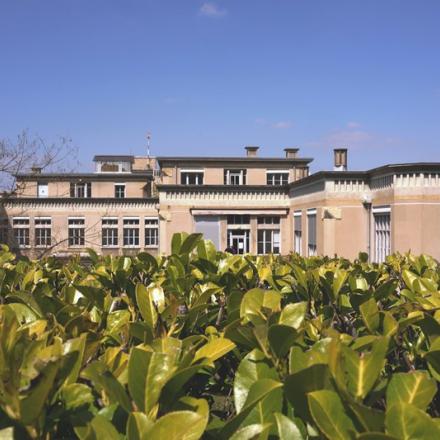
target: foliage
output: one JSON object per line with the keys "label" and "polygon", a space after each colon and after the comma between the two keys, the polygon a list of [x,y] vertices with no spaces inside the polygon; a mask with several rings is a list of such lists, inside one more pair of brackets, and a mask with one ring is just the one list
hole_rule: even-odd
{"label": "foliage", "polygon": [[315,439],[440,439],[439,399],[440,363],[440,265],[428,256],[393,255],[383,264],[370,264],[363,253],[353,262],[338,258],[316,257],[236,256],[219,252],[199,235],[178,234],[173,237],[171,256],[155,258],[145,252],[133,257],[98,257],[92,250],[87,265],[75,258],[65,263],[51,257],[40,261],[18,260],[5,246],[0,253],[0,434],[2,438],[159,439]]}

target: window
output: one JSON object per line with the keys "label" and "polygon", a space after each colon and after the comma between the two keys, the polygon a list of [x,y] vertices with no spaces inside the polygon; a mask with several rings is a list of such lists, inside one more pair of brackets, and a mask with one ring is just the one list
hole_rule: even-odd
{"label": "window", "polygon": [[267,185],[284,185],[288,183],[289,177],[289,172],[287,171],[279,171],[273,170],[271,171],[267,171],[266,178],[267,176]]}
{"label": "window", "polygon": [[98,162],[97,165],[97,172],[108,173],[124,173],[131,172],[131,163],[126,161],[105,161],[103,162]]}
{"label": "window", "polygon": [[43,198],[48,197],[48,183],[44,183],[38,182],[38,196],[39,198]]}
{"label": "window", "polygon": [[85,246],[85,218],[68,218],[68,242],[69,246]]}
{"label": "window", "polygon": [[317,256],[317,242],[316,238],[317,234],[316,225],[316,217],[317,219],[316,213],[317,213],[316,209],[307,209],[308,232],[308,256]]}
{"label": "window", "polygon": [[8,219],[6,218],[0,218],[0,245],[3,244],[8,244]]}
{"label": "window", "polygon": [[139,247],[139,218],[124,218],[123,223],[123,245],[126,247]]}
{"label": "window", "polygon": [[266,216],[262,217],[258,217],[257,222],[258,225],[279,225],[280,223],[280,217],[276,216]]}
{"label": "window", "polygon": [[15,242],[16,246],[21,247],[29,247],[30,243],[30,222],[28,217],[15,217],[12,221],[13,225],[13,229]]}
{"label": "window", "polygon": [[158,247],[159,241],[159,228],[158,219],[156,218],[145,218],[145,246],[148,247]]}
{"label": "window", "polygon": [[201,185],[203,184],[204,176],[204,172],[200,170],[182,170],[180,171],[181,179],[181,184],[186,185]]}
{"label": "window", "polygon": [[302,255],[302,215],[301,211],[295,211],[294,214],[294,251],[300,255]]}
{"label": "window", "polygon": [[262,216],[257,218],[257,226],[258,230],[257,235],[257,248],[258,254],[280,253],[280,216]]}
{"label": "window", "polygon": [[115,184],[115,198],[125,198],[125,184]]}
{"label": "window", "polygon": [[102,247],[118,247],[118,218],[102,218]]}
{"label": "window", "polygon": [[41,218],[35,218],[34,223],[35,221],[35,247],[47,247],[51,246],[51,218],[45,218],[39,217]]}
{"label": "window", "polygon": [[248,215],[228,215],[227,218],[227,223],[230,225],[249,225],[250,223],[250,216]]}
{"label": "window", "polygon": [[224,172],[224,184],[227,185],[245,185],[246,183],[246,169],[225,169]]}
{"label": "window", "polygon": [[273,253],[277,254],[280,253],[280,230],[264,229],[258,229],[258,254],[264,254]]}
{"label": "window", "polygon": [[70,197],[75,198],[90,198],[91,196],[91,182],[71,182],[70,185]]}
{"label": "window", "polygon": [[384,262],[386,258],[391,252],[391,222],[390,209],[389,205],[384,207],[373,207],[374,225],[375,256],[374,257],[376,262],[379,263]]}

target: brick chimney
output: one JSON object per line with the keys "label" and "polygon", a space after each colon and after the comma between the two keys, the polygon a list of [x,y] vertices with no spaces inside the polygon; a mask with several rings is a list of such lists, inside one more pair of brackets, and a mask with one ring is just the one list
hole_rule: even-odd
{"label": "brick chimney", "polygon": [[299,150],[299,148],[292,148],[288,147],[290,148],[284,148],[285,153],[285,157],[288,159],[292,159],[297,157],[297,154]]}
{"label": "brick chimney", "polygon": [[249,157],[256,157],[258,152],[259,148],[258,146],[246,146],[245,148],[246,152],[246,156]]}
{"label": "brick chimney", "polygon": [[345,148],[337,148],[335,149],[334,150],[334,171],[347,171],[347,151],[349,151]]}

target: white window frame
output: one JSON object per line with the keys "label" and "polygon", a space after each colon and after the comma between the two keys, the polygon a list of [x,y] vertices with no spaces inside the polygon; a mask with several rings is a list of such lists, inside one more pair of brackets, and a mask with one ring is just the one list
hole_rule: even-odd
{"label": "white window frame", "polygon": [[[81,248],[85,246],[85,217],[68,217],[68,246],[72,248]],[[81,231],[82,229],[82,233],[81,233],[76,236],[70,236],[70,231],[74,229]],[[84,242],[81,244],[73,243],[72,245],[71,241],[71,237],[75,241],[77,241]],[[82,223],[72,223],[71,225],[71,221],[82,221]]]}
{"label": "white window frame", "polygon": [[[129,161],[113,161],[109,160],[107,161],[101,161],[97,162],[97,173],[112,174],[126,174],[131,173],[132,169],[132,163]],[[118,166],[118,170],[116,171],[103,171],[102,169],[102,165],[106,163],[116,164]],[[123,164],[128,164],[128,170],[123,170]]]}
{"label": "white window frame", "polygon": [[[92,196],[92,182],[88,181],[86,182],[70,182],[70,197],[73,198],[91,198]],[[79,194],[79,190],[81,186],[83,186],[82,190],[84,191],[84,195],[83,196],[77,195]],[[73,196],[72,193],[72,184],[73,186]]]}
{"label": "white window frame", "polygon": [[[124,183],[114,183],[114,197],[117,199],[122,199],[126,198],[126,184]],[[117,194],[117,187],[123,187],[123,195],[122,197],[118,197]]]}
{"label": "white window frame", "polygon": [[[240,168],[235,169],[233,168],[223,170],[226,172],[226,180],[225,184],[228,185],[237,185],[235,186],[244,185],[245,183],[246,169]],[[233,178],[237,178],[238,176],[238,183],[232,183],[231,180]]]}
{"label": "white window frame", "polygon": [[[272,254],[281,254],[281,232],[279,228],[257,228],[257,252],[259,255]],[[262,252],[260,252],[260,244],[262,244]],[[262,235],[264,239],[260,240],[260,235]],[[275,251],[276,246],[278,248],[278,252]],[[270,235],[269,239],[268,240],[267,235]]]}
{"label": "white window frame", "polygon": [[[140,217],[123,217],[123,248],[140,248]],[[126,223],[130,221],[137,221],[137,223]],[[128,239],[128,244],[126,244],[126,239]],[[137,235],[136,233],[137,230]]]}
{"label": "white window frame", "polygon": [[[307,210],[307,246],[308,256],[316,256],[317,254],[317,209],[313,208]],[[314,244],[310,242],[310,226],[309,218],[311,217],[315,217],[315,235],[314,239],[315,243]]]}
{"label": "white window frame", "polygon": [[[300,210],[296,210],[298,211],[294,211],[293,218],[294,216],[293,232],[294,230],[294,250],[297,254],[301,256],[302,254],[302,211]],[[299,217],[301,228],[297,230],[295,225],[297,217],[298,219]]]}
{"label": "white window frame", "polygon": [[[12,225],[14,237],[14,240],[17,242],[18,248],[30,248],[30,217],[12,217]],[[23,224],[21,223],[14,223],[17,221],[21,221],[28,222]],[[21,242],[24,237],[25,244],[22,244]],[[22,235],[22,231],[28,231],[23,233],[25,234]]]}
{"label": "white window frame", "polygon": [[[119,247],[119,217],[101,217],[101,248],[115,248]],[[111,238],[107,234],[107,230],[112,231]],[[113,234],[116,229],[116,236]],[[109,245],[109,238],[111,242]],[[108,243],[104,244],[104,242],[105,241]],[[113,240],[116,239],[116,241]]]}
{"label": "white window frame", "polygon": [[[35,235],[34,239],[36,248],[46,248],[52,246],[52,217],[35,217],[34,220]],[[46,237],[39,236],[39,234],[42,230],[49,231],[49,236],[44,236]],[[42,237],[44,242],[45,243],[37,243]],[[49,223],[39,223],[40,222],[47,222]]]}
{"label": "white window frame", "polygon": [[385,262],[387,256],[391,255],[391,229],[392,225],[391,220],[391,206],[377,206],[372,208],[373,224],[374,255],[374,261],[377,263],[381,263]]}
{"label": "white window frame", "polygon": [[188,182],[188,175],[186,179],[186,182],[182,183],[183,177],[182,173],[183,174],[202,174],[202,180],[200,183],[197,175],[197,177],[195,185],[203,185],[204,183],[204,176],[205,170],[203,169],[180,169],[179,173],[180,175],[180,183],[183,185],[190,185]]}
{"label": "white window frame", "polygon": [[[266,170],[266,184],[271,186],[284,185],[289,183],[290,173],[288,170]],[[274,179],[272,177],[272,182],[269,182],[269,174],[277,175],[278,174],[279,175],[284,174],[282,175],[287,175],[287,181],[284,183],[280,183],[278,184],[274,183]]]}
{"label": "white window frame", "polygon": [[[147,248],[158,248],[159,244],[159,218],[157,217],[145,217],[144,220],[144,247]],[[151,244],[147,244],[147,229],[150,230],[155,230],[156,232],[155,239],[156,237],[155,243]],[[149,223],[148,225],[148,222],[154,221],[157,223]]]}

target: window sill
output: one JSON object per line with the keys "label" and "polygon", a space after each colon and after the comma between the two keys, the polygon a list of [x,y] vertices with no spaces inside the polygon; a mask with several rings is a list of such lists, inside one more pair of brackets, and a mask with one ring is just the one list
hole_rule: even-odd
{"label": "window sill", "polygon": [[145,245],[144,248],[149,249],[156,249],[160,246],[158,245]]}
{"label": "window sill", "polygon": [[120,246],[116,245],[110,245],[104,246],[104,245],[100,247],[103,249],[119,249]]}

